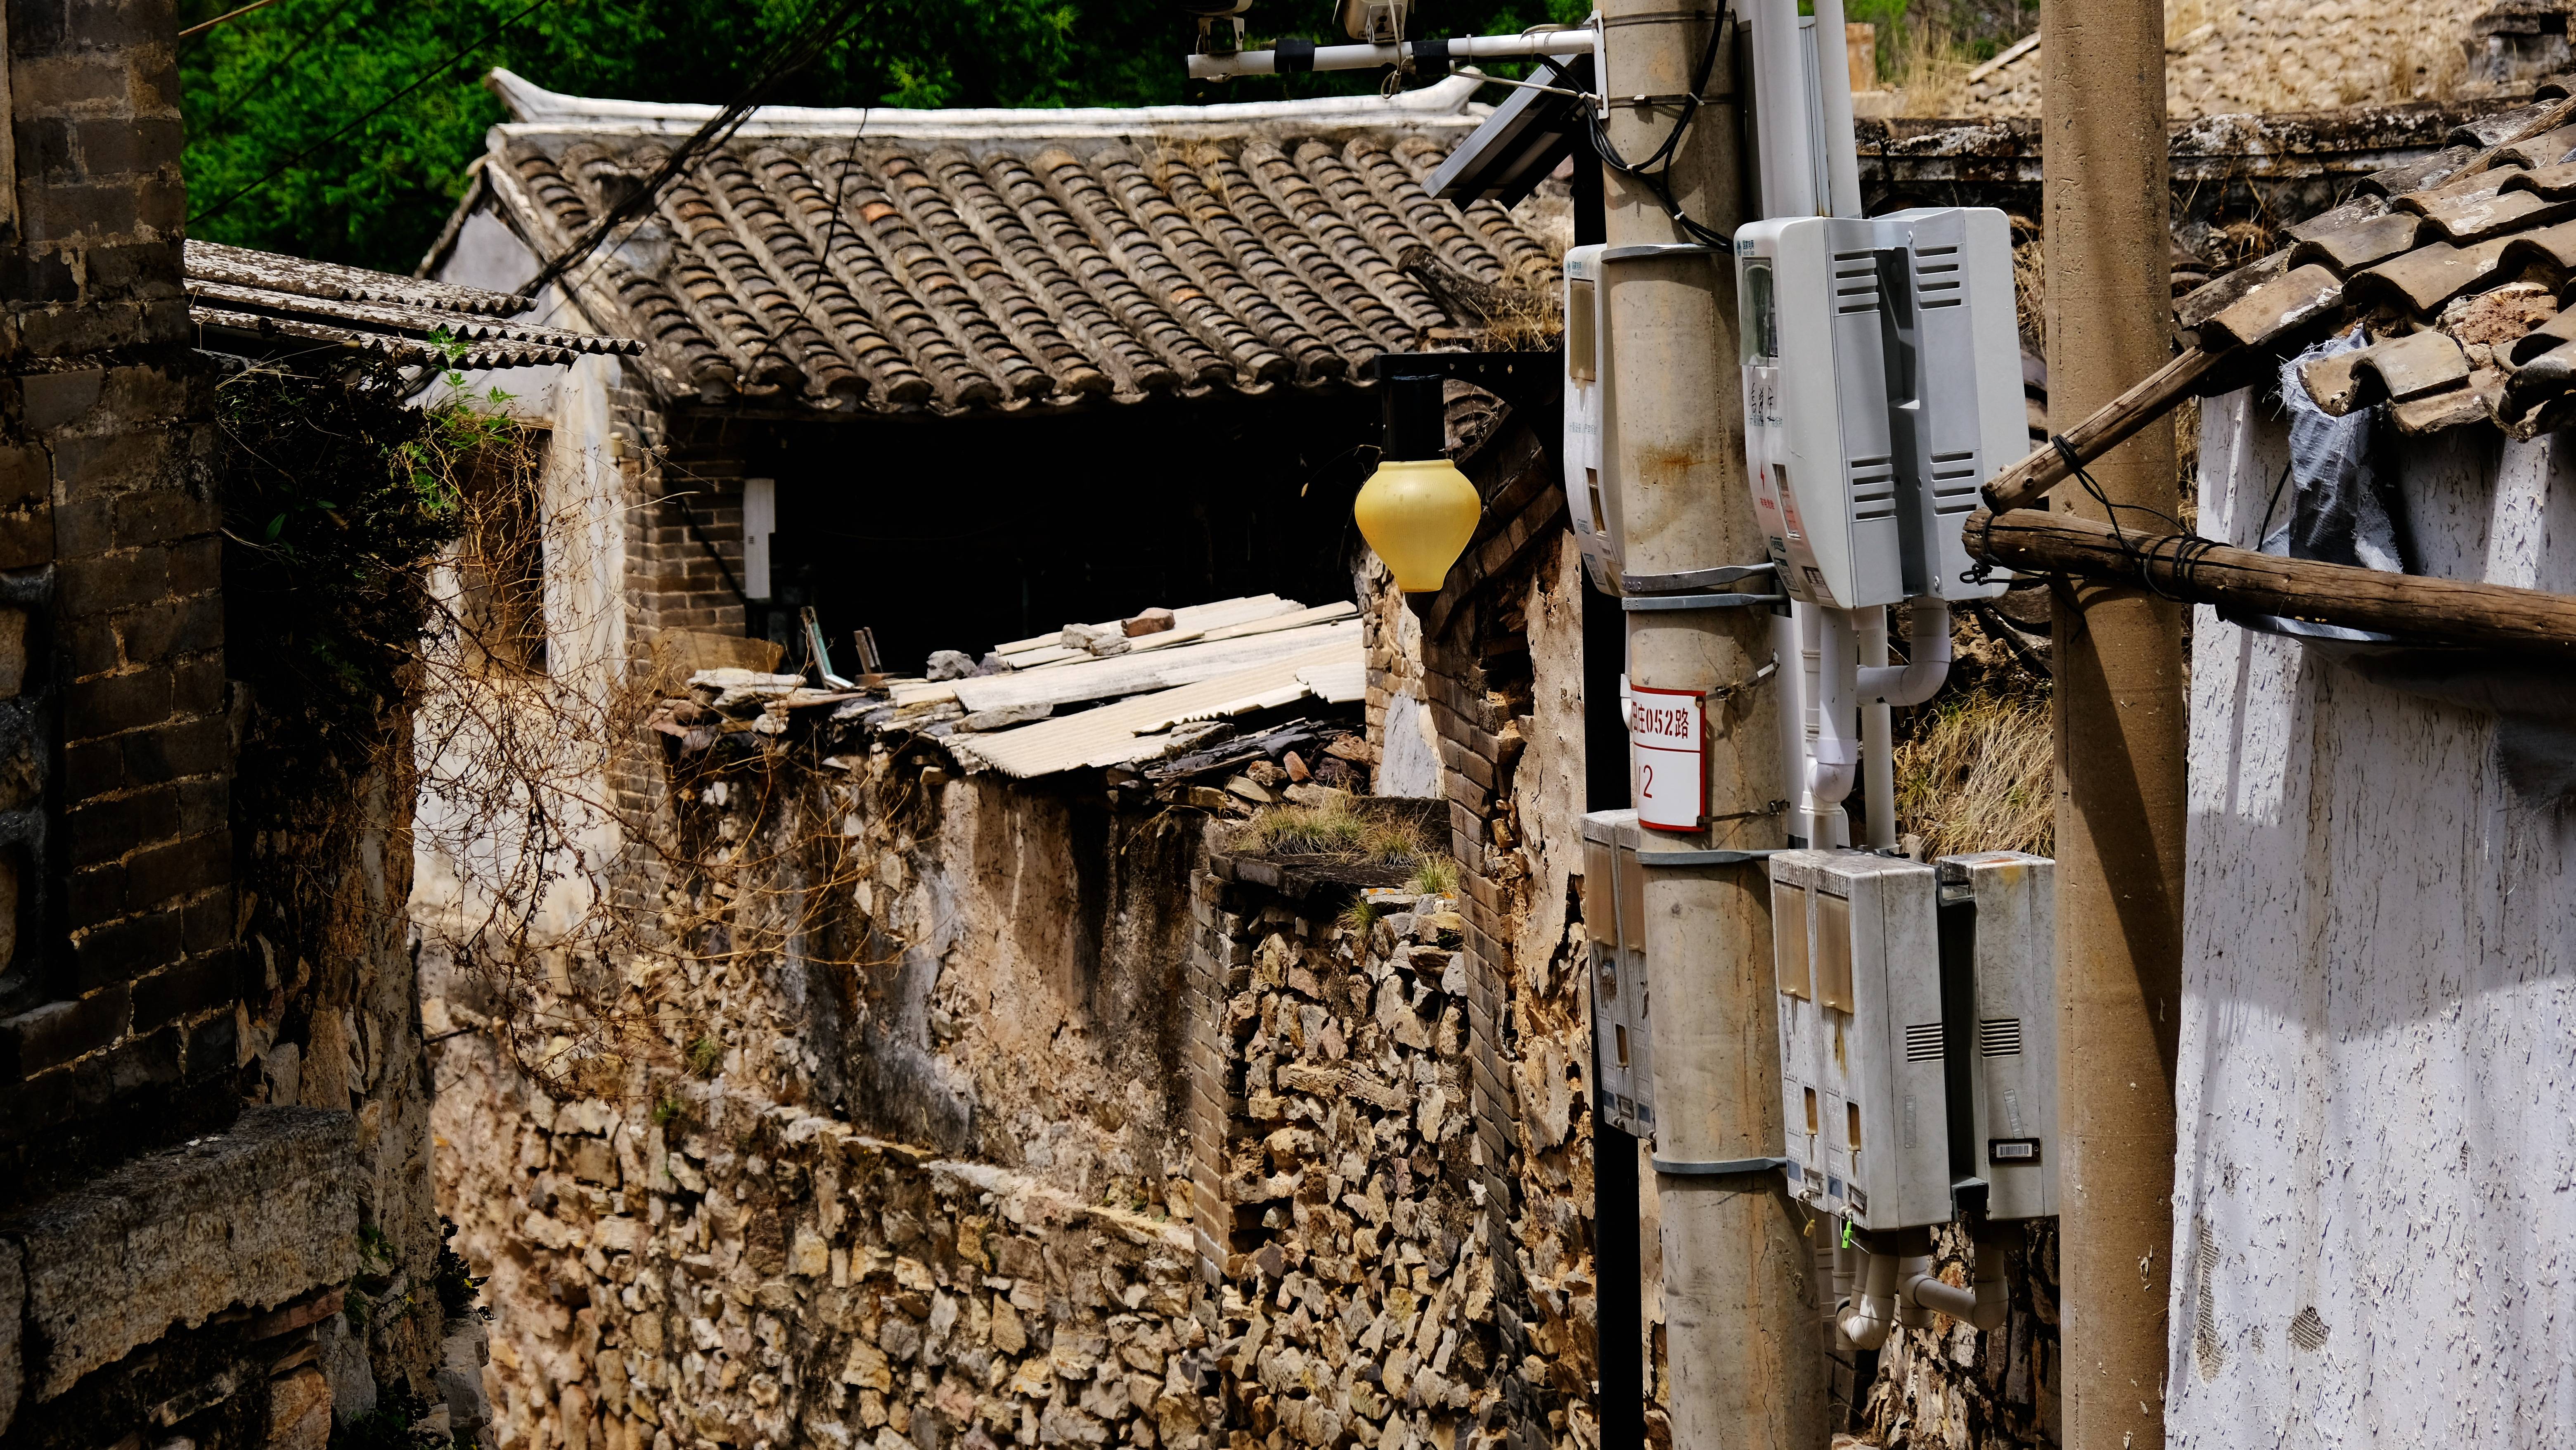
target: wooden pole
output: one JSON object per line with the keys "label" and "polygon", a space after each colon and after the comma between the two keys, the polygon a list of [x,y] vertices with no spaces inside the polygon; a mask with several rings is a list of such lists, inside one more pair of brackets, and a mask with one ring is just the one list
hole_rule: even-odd
{"label": "wooden pole", "polygon": [[1980,509],[1967,520],[1964,539],[1972,556],[2019,572],[2067,574],[2098,581],[2142,586],[2174,599],[2394,635],[2415,643],[2543,649],[2576,653],[2576,597],[2499,585],[2410,575],[2260,554],[2188,535],[2126,533],[2125,538],[2094,521],[2028,509],[1994,515]]}
{"label": "wooden pole", "polygon": [[[2191,347],[2061,435],[2080,461],[2085,466],[2171,411],[2226,354]],[[1995,475],[1983,488],[1987,509],[1999,514],[2027,506],[2073,473],[2062,453],[2053,445],[2045,446]]]}
{"label": "wooden pole", "polygon": [[[2172,1087],[2180,1008],[2182,869],[2185,848],[2184,711],[2180,605],[2137,589],[2084,582],[2059,593],[2052,638],[2058,787],[2057,844],[2062,1327],[2062,1445],[2150,1450],[2163,1446],[2175,1135]],[[2043,214],[2051,413],[2084,418],[2173,364],[2163,6],[2156,0],[2042,0]],[[2172,434],[2141,406],[2125,416],[2131,436],[2088,469],[2110,502],[2174,511],[2178,492]],[[2054,512],[2099,513],[2093,499],[2059,488]]]}

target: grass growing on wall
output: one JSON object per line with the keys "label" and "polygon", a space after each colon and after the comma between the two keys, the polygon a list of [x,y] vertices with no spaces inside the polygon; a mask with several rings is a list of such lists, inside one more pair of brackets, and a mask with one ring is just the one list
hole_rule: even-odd
{"label": "grass growing on wall", "polygon": [[1323,807],[1279,806],[1261,811],[1241,828],[1237,844],[1243,849],[1270,855],[1326,855],[1348,860],[1400,866],[1417,864],[1428,854],[1418,830],[1408,821],[1364,816],[1343,803]]}

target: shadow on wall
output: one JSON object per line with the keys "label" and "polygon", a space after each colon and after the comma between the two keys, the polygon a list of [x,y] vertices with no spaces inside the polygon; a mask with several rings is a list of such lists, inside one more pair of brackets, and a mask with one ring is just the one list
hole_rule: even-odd
{"label": "shadow on wall", "polygon": [[[1146,1084],[1160,1101],[1134,1125],[1150,1131],[1180,1116],[1184,1022],[1180,972],[1190,921],[1186,891],[1206,852],[1197,816],[1167,813],[1146,817],[1113,810],[1095,794],[1060,793],[986,777],[951,784],[923,804],[896,873],[918,897],[908,916],[865,919],[856,950],[825,952],[832,965],[795,962],[784,967],[808,1001],[804,1045],[822,1066],[816,1088],[864,1131],[1006,1166],[1035,1166],[1021,1126],[988,1105],[1023,1103],[1050,1075],[1032,1070],[1012,1085],[977,1080],[1010,1064],[952,1048],[966,1034],[1055,1046],[1080,1038],[1106,1083]],[[1094,1120],[1120,1111],[1095,1101]],[[1099,1121],[1113,1135],[1130,1125]]]}

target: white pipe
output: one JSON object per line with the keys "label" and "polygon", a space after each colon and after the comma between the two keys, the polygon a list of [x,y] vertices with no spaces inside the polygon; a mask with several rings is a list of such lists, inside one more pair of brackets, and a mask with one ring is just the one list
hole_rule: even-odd
{"label": "white pipe", "polygon": [[1843,5],[1842,0],[1814,0],[1813,46],[1816,60],[1817,92],[1815,100],[1821,122],[1823,159],[1828,182],[1830,212],[1835,216],[1856,218],[1864,215],[1857,165],[1855,129]]}
{"label": "white pipe", "polygon": [[[1317,46],[1313,49],[1311,66],[1299,67],[1316,71],[1357,70],[1396,65],[1406,59],[1437,61],[1443,54],[1451,62],[1481,59],[1592,54],[1595,47],[1595,33],[1589,26],[1524,35],[1456,37],[1442,41]],[[1193,54],[1187,59],[1190,79],[1209,80],[1244,76],[1278,74],[1276,49],[1218,54]]]}
{"label": "white pipe", "polygon": [[1748,0],[1747,13],[1752,22],[1755,57],[1755,96],[1763,215],[1774,218],[1818,215],[1820,198],[1815,195],[1815,167],[1805,83],[1806,61],[1796,0]]}
{"label": "white pipe", "polygon": [[1851,788],[1861,752],[1853,731],[1856,723],[1855,684],[1857,665],[1857,641],[1851,612],[1835,609],[1816,610],[1818,643],[1810,717],[1810,752],[1809,793],[1819,812],[1838,812]]}
{"label": "white pipe", "polygon": [[1863,1253],[1859,1278],[1861,1285],[1859,1294],[1843,1306],[1837,1323],[1845,1337],[1862,1350],[1876,1350],[1884,1344],[1895,1323],[1897,1311],[1897,1261],[1893,1256]]}
{"label": "white pipe", "polygon": [[[1982,1330],[1992,1330],[2003,1324],[2008,1304],[2008,1288],[2000,1272],[2000,1253],[1986,1254],[1980,1245],[1974,1282],[1968,1289],[1951,1285],[1932,1274],[1929,1258],[1908,1258],[1900,1268],[1899,1304],[1944,1314]],[[1902,1321],[1906,1312],[1900,1306],[1899,1316]]]}
{"label": "white pipe", "polygon": [[[1870,699],[1864,691],[1862,709],[1862,779],[1868,848],[1891,851],[1897,844],[1893,771],[1892,710],[1885,702]],[[1859,678],[1867,679],[1874,669],[1885,670],[1889,661],[1887,610],[1883,607],[1871,607],[1858,612]]]}
{"label": "white pipe", "polygon": [[1913,706],[1932,698],[1945,680],[1952,658],[1950,622],[1947,602],[1926,596],[1910,600],[1909,659],[1905,666],[1861,670],[1856,683],[1857,696],[1863,704]]}
{"label": "white pipe", "polygon": [[1781,770],[1777,778],[1787,784],[1794,813],[1789,828],[1801,846],[1809,843],[1805,793],[1806,765],[1805,735],[1809,672],[1799,620],[1807,606],[1793,603],[1789,614],[1774,616],[1772,631],[1773,655],[1779,666],[1774,678],[1779,691],[1778,738]]}

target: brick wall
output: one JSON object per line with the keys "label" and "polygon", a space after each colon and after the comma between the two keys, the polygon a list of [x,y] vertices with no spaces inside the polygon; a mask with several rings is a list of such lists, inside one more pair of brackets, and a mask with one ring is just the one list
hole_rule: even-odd
{"label": "brick wall", "polygon": [[136,1145],[220,1124],[236,1095],[204,1088],[235,1068],[229,773],[216,506],[207,472],[209,381],[191,348],[180,274],[184,208],[172,23],[166,3],[15,0],[8,16],[17,212],[0,231],[0,607],[0,838],[0,903],[14,902],[6,966],[0,966],[0,1075],[14,1107],[0,1122],[0,1199],[23,1195]]}
{"label": "brick wall", "polygon": [[[641,675],[669,662],[667,630],[738,636],[746,630],[746,604],[738,588],[743,576],[741,488],[743,462],[735,451],[687,441],[685,426],[675,444],[673,423],[641,388],[626,386],[611,389],[611,435],[623,483],[624,551],[623,609],[629,665]],[[669,827],[669,798],[660,737],[646,730],[614,751],[608,766],[611,801],[628,837],[612,890],[624,912],[659,912],[668,878],[667,863],[635,838],[645,830]]]}

